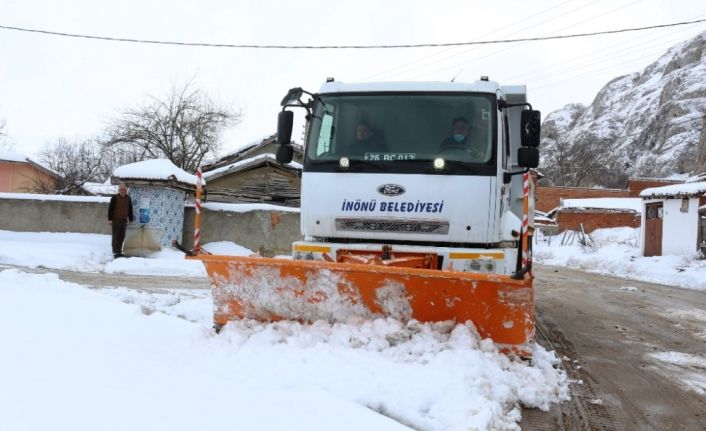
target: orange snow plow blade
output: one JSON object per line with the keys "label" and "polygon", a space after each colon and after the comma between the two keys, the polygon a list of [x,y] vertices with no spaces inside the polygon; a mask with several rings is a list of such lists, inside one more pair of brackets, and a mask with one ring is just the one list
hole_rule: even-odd
{"label": "orange snow plow blade", "polygon": [[345,322],[351,318],[391,317],[404,321],[415,319],[422,322],[453,321],[461,323],[471,320],[482,338],[492,338],[502,351],[515,353],[524,357],[531,357],[531,343],[534,333],[534,295],[531,275],[525,274],[524,279],[516,280],[506,275],[487,274],[329,262],[211,255],[200,255],[192,258],[203,260],[213,287],[214,323],[218,329],[231,320],[249,318],[264,321],[288,320]]}

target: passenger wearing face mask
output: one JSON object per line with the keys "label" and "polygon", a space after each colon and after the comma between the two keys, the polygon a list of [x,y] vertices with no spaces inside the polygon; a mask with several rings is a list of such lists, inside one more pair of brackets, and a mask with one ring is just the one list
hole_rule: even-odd
{"label": "passenger wearing face mask", "polygon": [[457,117],[452,120],[452,134],[443,140],[438,150],[440,154],[444,152],[450,153],[455,152],[460,152],[468,154],[473,159],[479,161],[485,158],[484,154],[475,147],[477,143],[472,142],[469,136],[471,129],[469,121],[463,117]]}
{"label": "passenger wearing face mask", "polygon": [[452,120],[452,134],[443,140],[440,146],[440,151],[448,147],[467,147],[469,139],[468,138],[470,131],[470,124],[468,120],[463,117],[457,117]]}

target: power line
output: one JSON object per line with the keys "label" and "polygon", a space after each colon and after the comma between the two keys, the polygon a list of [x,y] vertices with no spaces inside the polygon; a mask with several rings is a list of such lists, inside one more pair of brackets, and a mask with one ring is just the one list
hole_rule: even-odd
{"label": "power line", "polygon": [[[517,45],[507,47],[488,54],[487,53],[451,66],[445,66],[429,71],[412,75],[413,78],[432,75],[440,72],[458,68],[481,59],[493,56],[518,47],[523,45],[522,43]],[[554,20],[563,16],[574,13],[579,10],[589,7],[602,0],[595,0],[593,1],[582,5],[560,14],[554,17],[535,23],[531,23],[521,28],[514,32],[510,33],[511,36],[520,32]],[[456,55],[456,59],[462,55],[470,52],[477,48],[475,46],[462,51]],[[440,60],[452,59],[452,56],[446,56]],[[559,29],[559,31],[563,30],[572,26]],[[437,61],[433,63],[439,63],[442,61]],[[628,5],[622,6],[627,8]],[[431,66],[432,64],[427,65]]]}
{"label": "power line", "polygon": [[232,44],[189,42],[167,41],[88,35],[16,27],[0,25],[0,29],[43,34],[47,35],[117,42],[196,47],[267,49],[384,49],[443,47],[500,44],[522,42],[552,40],[585,37],[639,31],[660,28],[672,27],[706,22],[706,18],[701,20],[686,21],[674,23],[649,26],[596,32],[537,37],[482,41],[411,44],[373,45],[269,45],[247,44]]}
{"label": "power line", "polygon": [[[417,63],[422,63],[426,60],[443,54],[448,52],[453,51],[454,47],[449,47],[448,49],[436,52],[432,54],[419,59],[414,60],[400,66],[396,66],[374,74],[365,77],[358,80],[362,81],[366,81],[379,76],[383,76],[402,69],[407,69],[411,66]],[[550,11],[554,11],[559,8],[573,1],[574,0],[567,0],[556,6],[552,6],[530,16],[514,22],[485,34],[485,37],[498,33],[507,28],[515,28],[517,24],[525,23],[538,16]],[[448,55],[431,62],[435,63],[450,57]],[[465,50],[453,55],[463,54],[475,48],[474,46],[468,50]],[[510,34],[511,35],[530,27],[528,26]],[[566,14],[566,12],[558,16]]]}
{"label": "power line", "polygon": [[[686,28],[680,28],[667,33],[652,33],[645,38],[644,34],[629,40],[612,45],[609,49],[614,51],[608,51],[604,48],[588,52],[585,52],[578,56],[572,58],[541,69],[537,69],[502,79],[505,82],[515,81],[524,82],[530,81],[532,77],[549,73],[553,77],[557,72],[561,73],[568,70],[584,69],[589,66],[599,63],[604,63],[617,57],[621,56],[626,52],[634,52],[636,49],[644,51],[643,47],[649,45],[651,49],[664,45],[668,47],[672,45],[674,41],[683,41],[685,36],[678,36],[667,39],[663,36],[674,36],[690,30]],[[647,58],[655,57],[652,54],[648,54]],[[613,49],[621,46],[621,49]]]}
{"label": "power line", "polygon": [[[525,42],[512,46],[508,46],[504,48],[488,53],[484,55],[463,61],[452,66],[446,66],[427,72],[418,74],[412,76],[415,78],[432,75],[445,70],[452,69],[472,63],[476,62],[483,59],[495,56],[504,52],[518,48],[530,42],[525,40]],[[561,31],[576,26],[576,25],[594,20],[602,16],[606,15],[633,5],[642,0],[636,0],[631,3],[624,5],[577,22],[572,23],[567,26],[561,28],[555,31]],[[573,10],[574,11],[582,9],[597,2],[593,2],[582,6]]]}

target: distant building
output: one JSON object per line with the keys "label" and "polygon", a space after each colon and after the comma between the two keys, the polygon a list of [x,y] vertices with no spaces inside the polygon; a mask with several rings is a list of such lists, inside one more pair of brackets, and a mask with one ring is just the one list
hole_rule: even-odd
{"label": "distant building", "polygon": [[680,180],[676,180],[653,178],[629,178],[624,189],[589,188],[581,187],[538,186],[536,190],[536,209],[544,212],[557,223],[559,232],[567,230],[580,230],[582,225],[586,233],[601,228],[624,227],[640,227],[643,219],[640,194],[644,189],[684,183]]}
{"label": "distant building", "polygon": [[53,171],[32,160],[23,154],[6,151],[0,151],[0,192],[25,193],[32,193],[39,189],[40,185],[53,186],[60,177]]}
{"label": "distant building", "polygon": [[541,211],[549,212],[560,207],[563,199],[615,198],[638,198],[644,189],[668,185],[683,183],[685,181],[653,178],[629,178],[624,189],[595,188],[581,187],[537,186],[536,201],[536,208]]}
{"label": "distant building", "polygon": [[[203,172],[211,171],[218,168],[226,166],[238,161],[254,157],[263,154],[276,154],[277,146],[277,139],[275,134],[259,140],[255,141],[227,154],[205,164],[202,167]],[[293,145],[294,150],[293,161],[302,164],[304,159],[303,147],[299,145]]]}
{"label": "distant building", "polygon": [[591,232],[597,229],[620,227],[629,227],[636,228],[640,226],[641,216],[641,198],[610,198],[567,199],[563,199],[559,207],[549,213],[557,223],[559,232],[567,230]]}
{"label": "distant building", "polygon": [[641,235],[642,239],[642,252],[644,256],[677,255],[686,255],[695,253],[699,248],[706,253],[706,182],[695,182],[645,189],[640,194],[643,206]]}
{"label": "distant building", "polygon": [[300,146],[295,146],[294,157],[292,162],[283,166],[276,162],[276,137],[273,135],[203,166],[203,177],[208,183],[206,201],[213,202],[244,203],[269,203],[296,207],[300,206],[301,178],[303,151]]}

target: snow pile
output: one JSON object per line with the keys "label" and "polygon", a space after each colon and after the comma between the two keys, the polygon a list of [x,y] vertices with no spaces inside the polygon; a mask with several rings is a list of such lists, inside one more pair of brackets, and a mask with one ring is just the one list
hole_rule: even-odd
{"label": "snow pile", "polygon": [[489,340],[480,340],[472,326],[410,323],[406,325],[392,319],[335,324],[317,323],[308,326],[293,322],[266,324],[244,321],[227,325],[217,337],[210,330],[210,302],[207,290],[164,293],[135,292],[124,289],[91,289],[62,281],[54,274],[28,274],[14,269],[0,272],[0,334],[4,352],[0,357],[0,406],[0,429],[87,429],[120,430],[128,429],[177,430],[214,429],[399,430],[411,428],[424,430],[519,429],[520,404],[544,409],[568,396],[568,383],[564,372],[555,369],[558,359],[540,347],[535,347],[533,366],[501,356]]}
{"label": "snow pile", "polygon": [[243,315],[249,318],[270,318],[275,315],[287,319],[302,319],[308,321],[324,320],[329,321],[345,321],[347,317],[371,318],[372,314],[365,304],[356,289],[348,289],[342,293],[338,286],[345,282],[341,274],[326,270],[312,272],[303,281],[293,276],[282,277],[282,269],[276,266],[254,267],[238,262],[229,263],[229,278],[217,280],[222,288],[217,291],[217,301],[224,309],[218,309],[217,314],[229,314],[229,303],[234,298],[239,298],[245,303],[252,306],[243,309]]}
{"label": "snow pile", "polygon": [[[197,183],[196,176],[188,173],[175,165],[170,161],[166,159],[152,159],[120,166],[113,171],[113,177],[120,179],[125,179],[168,180],[174,179],[179,182],[196,186]],[[202,179],[202,185],[205,185],[205,180]]]}
{"label": "snow pile", "polygon": [[253,251],[247,248],[229,241],[221,241],[217,242],[213,242],[205,244],[203,248],[210,253],[216,255],[246,256],[249,256],[255,254]]}
{"label": "snow pile", "polygon": [[[87,272],[100,272],[140,275],[206,276],[205,269],[200,261],[186,260],[183,252],[172,249],[164,249],[159,252],[150,254],[146,258],[134,257],[113,260],[110,235],[77,233],[23,232],[0,231],[0,264],[21,266],[31,268],[46,268]],[[233,243],[232,250],[238,250]],[[208,250],[208,244],[204,246]]]}
{"label": "snow pile", "polygon": [[158,252],[150,254],[146,257],[133,257],[111,260],[106,263],[103,270],[105,273],[114,274],[153,275],[174,276],[172,275],[198,277],[207,275],[204,267],[200,260],[186,260],[183,252],[172,249],[164,249]]}
{"label": "snow pile", "polygon": [[80,271],[100,271],[104,264],[112,260],[111,241],[110,235],[68,233],[22,232],[0,231],[0,263],[35,268],[39,267]]}
{"label": "snow pile", "polygon": [[706,260],[699,259],[697,253],[689,256],[679,256],[675,255],[646,257],[641,256],[640,243],[640,228],[621,227],[620,228],[600,229],[591,233],[594,243],[588,246],[583,246],[575,238],[571,244],[560,245],[563,237],[567,243],[569,236],[559,235],[551,237],[538,238],[534,248],[534,260],[539,264],[563,266],[593,272],[615,275],[633,279],[701,290],[706,290]]}

